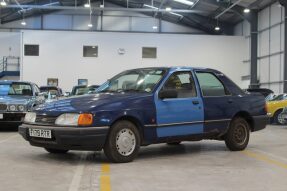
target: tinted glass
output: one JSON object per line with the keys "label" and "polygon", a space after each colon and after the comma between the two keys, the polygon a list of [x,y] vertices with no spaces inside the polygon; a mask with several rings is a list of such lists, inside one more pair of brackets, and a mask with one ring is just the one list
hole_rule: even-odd
{"label": "tinted glass", "polygon": [[28,96],[32,96],[33,94],[32,88],[30,84],[20,83],[14,83],[10,84],[0,84],[0,95],[19,95]]}
{"label": "tinted glass", "polygon": [[196,75],[198,79],[203,96],[222,96],[226,95],[225,87],[223,85],[215,75],[211,73],[199,72],[197,72]]}
{"label": "tinted glass", "polygon": [[176,98],[181,98],[196,97],[196,90],[194,81],[191,73],[189,72],[177,72],[173,74],[169,77],[169,78],[165,83],[163,87],[164,90],[173,90],[177,91],[178,97]]}

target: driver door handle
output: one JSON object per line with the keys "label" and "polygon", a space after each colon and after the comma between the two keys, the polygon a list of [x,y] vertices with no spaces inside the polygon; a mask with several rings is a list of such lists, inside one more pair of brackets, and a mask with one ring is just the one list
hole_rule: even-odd
{"label": "driver door handle", "polygon": [[195,105],[198,105],[199,103],[199,101],[195,100],[191,102]]}

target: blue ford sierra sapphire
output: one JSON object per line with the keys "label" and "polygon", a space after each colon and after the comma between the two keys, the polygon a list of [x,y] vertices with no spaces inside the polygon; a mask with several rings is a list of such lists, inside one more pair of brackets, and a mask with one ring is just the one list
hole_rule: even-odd
{"label": "blue ford sierra sapphire", "polygon": [[165,68],[150,68],[134,69],[122,72],[109,80],[98,88],[95,94],[74,97],[40,105],[26,114],[23,125],[19,127],[19,132],[31,145],[45,148],[49,153],[65,153],[69,150],[89,150],[94,151],[103,149],[107,158],[113,162],[130,162],[136,157],[141,146],[157,143],[179,144],[183,141],[198,141],[204,139],[224,140],[228,148],[232,151],[244,150],[248,145],[250,132],[264,129],[269,119],[266,113],[264,96],[257,94],[246,94],[226,76],[220,72],[212,69],[184,67],[167,67]]}

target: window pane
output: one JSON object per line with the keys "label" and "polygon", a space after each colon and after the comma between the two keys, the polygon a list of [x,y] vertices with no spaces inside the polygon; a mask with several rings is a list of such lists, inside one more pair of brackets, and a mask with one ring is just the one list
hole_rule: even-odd
{"label": "window pane", "polygon": [[24,45],[24,55],[27,56],[39,56],[39,45]]}
{"label": "window pane", "polygon": [[83,57],[98,57],[98,46],[84,46],[83,49]]}
{"label": "window pane", "polygon": [[153,47],[143,47],[142,50],[142,58],[157,58],[157,48]]}
{"label": "window pane", "polygon": [[196,74],[203,94],[203,96],[222,96],[226,95],[226,93],[225,89],[223,85],[214,74],[210,73],[198,72]]}
{"label": "window pane", "polygon": [[168,90],[176,90],[178,94],[177,98],[181,98],[196,97],[196,90],[194,81],[192,76],[190,72],[179,72],[172,74],[167,81],[166,81],[164,86],[163,89]]}

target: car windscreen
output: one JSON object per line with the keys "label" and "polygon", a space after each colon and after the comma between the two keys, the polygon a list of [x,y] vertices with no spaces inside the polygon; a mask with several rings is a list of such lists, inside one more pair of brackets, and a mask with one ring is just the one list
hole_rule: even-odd
{"label": "car windscreen", "polygon": [[129,91],[140,92],[146,92],[148,93],[153,91],[157,84],[158,84],[165,74],[167,70],[165,69],[137,69],[135,70],[131,70],[121,73],[110,80],[106,83],[105,83],[96,90],[99,92],[125,92]]}
{"label": "car windscreen", "polygon": [[33,94],[32,88],[30,84],[22,83],[14,83],[10,84],[0,84],[0,95],[7,95],[24,96],[32,96]]}

